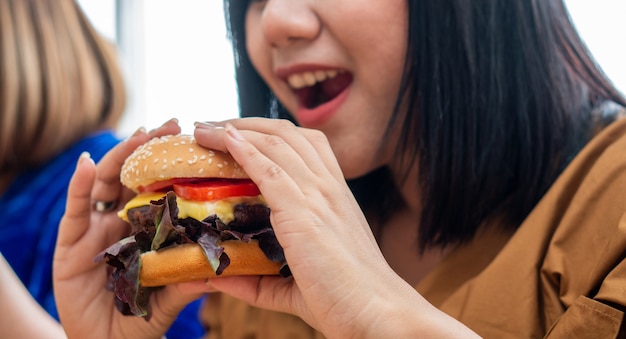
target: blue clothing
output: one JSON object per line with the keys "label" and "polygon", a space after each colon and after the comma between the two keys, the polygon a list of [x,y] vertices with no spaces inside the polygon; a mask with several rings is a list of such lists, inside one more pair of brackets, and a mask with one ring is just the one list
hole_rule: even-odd
{"label": "blue clothing", "polygon": [[[80,155],[83,151],[88,151],[97,163],[106,153],[120,141],[110,130],[88,136],[43,166],[21,173],[0,197],[3,221],[0,225],[0,251],[31,294],[48,313],[58,320],[58,315],[54,299],[52,283],[52,261],[58,230],[58,224],[65,210],[67,187]],[[186,307],[167,334],[167,338],[199,338],[205,333],[199,322],[198,315],[200,299]]]}

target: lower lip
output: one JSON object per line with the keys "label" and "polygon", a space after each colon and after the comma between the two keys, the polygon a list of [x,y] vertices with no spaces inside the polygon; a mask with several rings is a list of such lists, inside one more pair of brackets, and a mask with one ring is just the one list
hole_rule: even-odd
{"label": "lower lip", "polygon": [[349,87],[348,87],[333,99],[323,104],[312,109],[309,109],[303,106],[299,105],[296,114],[298,122],[301,126],[309,128],[322,125],[331,119],[347,98],[349,93]]}

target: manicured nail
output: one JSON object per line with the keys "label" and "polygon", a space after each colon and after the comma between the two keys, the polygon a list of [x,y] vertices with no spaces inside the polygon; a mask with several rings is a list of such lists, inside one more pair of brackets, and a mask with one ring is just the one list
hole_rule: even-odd
{"label": "manicured nail", "polygon": [[169,125],[167,124],[173,123],[178,124],[179,122],[179,121],[176,117],[172,118],[164,123],[162,126]]}
{"label": "manicured nail", "polygon": [[232,124],[228,123],[225,125],[225,129],[228,135],[234,139],[240,141],[244,141],[245,139],[240,133]]}
{"label": "manicured nail", "polygon": [[80,154],[77,165],[79,165],[83,163],[85,161],[90,161],[93,163],[94,163],[93,159],[91,157],[90,153],[86,151],[85,151]]}
{"label": "manicured nail", "polygon": [[147,133],[147,132],[146,128],[142,126],[143,127],[138,128],[132,135],[131,137],[133,137],[138,136],[138,135]]}
{"label": "manicured nail", "polygon": [[219,127],[218,126],[210,122],[206,122],[198,121],[194,123],[194,126],[199,129],[213,129],[217,127]]}

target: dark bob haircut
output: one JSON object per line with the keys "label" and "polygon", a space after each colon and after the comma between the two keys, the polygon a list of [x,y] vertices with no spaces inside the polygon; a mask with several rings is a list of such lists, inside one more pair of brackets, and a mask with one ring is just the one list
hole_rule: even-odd
{"label": "dark bob haircut", "polygon": [[[494,217],[506,228],[515,229],[522,222],[573,157],[591,137],[594,124],[593,109],[607,100],[626,105],[622,96],[612,85],[596,64],[575,30],[562,0],[530,0],[510,1],[492,0],[470,1],[408,0],[409,38],[402,93],[408,97],[408,112],[395,112],[394,116],[403,126],[397,159],[407,154],[418,159],[420,188],[423,210],[421,220],[417,220],[420,248],[450,245],[470,241],[479,228]],[[224,0],[226,17],[235,55],[241,115],[291,119],[251,65],[245,47],[245,15],[249,0]],[[377,232],[395,206],[401,206],[397,189],[389,189],[391,180],[385,168],[349,183]]]}

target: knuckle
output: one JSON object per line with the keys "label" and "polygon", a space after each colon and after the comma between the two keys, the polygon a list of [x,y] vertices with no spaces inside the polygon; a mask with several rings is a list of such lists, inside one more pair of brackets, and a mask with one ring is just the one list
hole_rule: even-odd
{"label": "knuckle", "polygon": [[263,138],[265,138],[265,143],[271,146],[275,146],[285,144],[285,140],[279,136],[275,135],[267,135]]}
{"label": "knuckle", "polygon": [[281,120],[276,120],[277,122],[277,128],[282,129],[289,129],[294,128],[296,127],[294,123],[289,120],[285,119],[279,119]]}
{"label": "knuckle", "polygon": [[275,164],[270,164],[266,169],[267,176],[274,179],[279,177],[282,175],[283,171],[283,169],[279,166]]}
{"label": "knuckle", "polygon": [[320,130],[308,129],[306,132],[307,137],[312,143],[319,144],[326,144],[328,143],[328,139],[326,135],[321,131]]}

